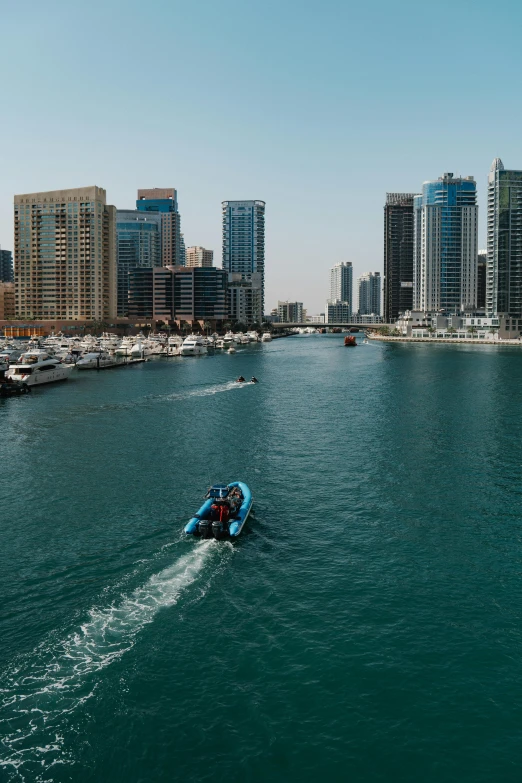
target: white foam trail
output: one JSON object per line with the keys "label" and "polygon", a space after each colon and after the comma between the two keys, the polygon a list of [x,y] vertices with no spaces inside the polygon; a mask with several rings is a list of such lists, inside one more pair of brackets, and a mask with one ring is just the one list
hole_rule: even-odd
{"label": "white foam trail", "polygon": [[96,681],[92,676],[111,664],[134,646],[137,635],[147,624],[151,623],[159,610],[175,605],[182,591],[195,581],[209,559],[215,554],[230,551],[211,541],[198,544],[173,564],[151,578],[116,606],[92,609],[86,622],[74,633],[54,644],[48,640],[41,645],[23,662],[2,675],[0,682],[0,768],[9,769],[20,780],[26,780],[22,772],[27,768],[28,780],[38,780],[34,769],[67,762],[63,750],[63,737],[60,732],[59,719],[76,710],[95,693]]}

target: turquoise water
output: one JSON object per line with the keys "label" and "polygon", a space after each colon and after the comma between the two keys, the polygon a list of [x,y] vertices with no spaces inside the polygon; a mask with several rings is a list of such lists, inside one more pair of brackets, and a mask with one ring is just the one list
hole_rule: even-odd
{"label": "turquoise water", "polygon": [[[522,356],[514,349],[472,346],[369,344],[346,350],[339,335],[289,338],[214,357],[160,360],[129,368],[73,375],[68,382],[35,390],[31,396],[0,401],[0,598],[0,781],[196,782],[335,781],[518,781],[522,778],[520,661],[521,657],[522,488]],[[211,481],[246,480],[255,494],[255,512],[237,545],[185,540],[180,532]],[[231,383],[239,373],[260,378],[258,386]]]}

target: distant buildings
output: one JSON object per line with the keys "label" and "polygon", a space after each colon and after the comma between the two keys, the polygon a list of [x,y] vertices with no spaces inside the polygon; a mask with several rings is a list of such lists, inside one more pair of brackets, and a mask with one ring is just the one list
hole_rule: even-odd
{"label": "distant buildings", "polygon": [[522,170],[506,170],[501,160],[496,157],[491,167],[488,179],[487,252],[486,309],[488,315],[505,315],[507,319],[507,327],[520,331],[522,327]]}
{"label": "distant buildings", "polygon": [[335,265],[330,271],[330,299],[328,299],[325,308],[325,323],[340,320],[348,320],[352,314],[353,276],[353,270],[351,262],[342,262]]}
{"label": "distant buildings", "polygon": [[381,310],[381,277],[379,272],[369,272],[360,276],[357,280],[357,288],[358,310],[358,315],[375,315],[380,316]]}
{"label": "distant buildings", "polygon": [[414,223],[413,202],[414,194],[408,193],[387,193],[384,211],[384,321],[388,323],[395,321],[400,313],[413,308],[413,243]]}
{"label": "distant buildings", "polygon": [[351,321],[352,317],[352,308],[350,302],[334,301],[327,301],[325,308],[325,324],[334,323],[346,323]]}
{"label": "distant buildings", "polygon": [[[265,202],[258,200],[250,201],[222,201],[222,234],[223,240],[222,257],[223,268],[229,274],[240,274],[244,282],[251,281],[252,301],[252,320],[248,323],[262,323],[264,308],[265,235]],[[259,287],[259,294],[254,294],[254,289]]]}
{"label": "distant buildings", "polygon": [[284,323],[301,323],[304,321],[303,314],[303,303],[301,302],[278,301],[277,312],[279,322]]}
{"label": "distant buildings", "polygon": [[188,267],[213,267],[213,251],[197,246],[186,248],[186,260],[184,265]]}
{"label": "distant buildings", "polygon": [[162,266],[181,265],[184,260],[184,244],[182,244],[182,238],[180,226],[180,215],[178,210],[177,191],[173,188],[156,188],[152,189],[138,189],[138,199],[136,203],[136,209],[142,212],[153,212],[161,214],[162,236]]}
{"label": "distant buildings", "polygon": [[106,204],[106,193],[101,187],[92,187],[18,195],[14,197],[15,246],[14,251],[15,283],[15,312],[18,319],[100,321],[114,318],[116,314],[116,208]]}
{"label": "distant buildings", "polygon": [[452,173],[446,173],[437,180],[424,182],[422,194],[414,197],[414,309],[418,311],[434,312],[442,309],[450,313],[476,310],[477,290],[477,247],[478,209],[476,201],[476,184],[473,177],[454,177]]}
{"label": "distant buildings", "polygon": [[14,269],[12,252],[8,250],[4,250],[0,248],[0,282],[10,283],[14,282]]}
{"label": "distant buildings", "polygon": [[161,239],[162,225],[161,214],[136,210],[117,210],[116,217],[117,241],[117,315],[122,318],[128,315],[129,272],[137,267],[156,267],[162,265]]}
{"label": "distant buildings", "polygon": [[340,301],[349,303],[350,307],[352,306],[353,274],[352,262],[342,262],[335,265],[330,272],[330,301]]}

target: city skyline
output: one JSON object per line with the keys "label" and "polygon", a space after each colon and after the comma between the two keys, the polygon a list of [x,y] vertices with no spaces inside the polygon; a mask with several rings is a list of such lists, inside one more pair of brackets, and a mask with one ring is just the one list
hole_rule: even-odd
{"label": "city skyline", "polygon": [[[476,177],[479,208],[479,246],[486,246],[486,188],[490,161],[499,156],[514,169],[522,168],[517,129],[522,110],[512,98],[521,55],[515,33],[522,10],[512,2],[493,9],[478,1],[470,10],[444,1],[436,19],[407,0],[397,8],[377,1],[364,8],[328,0],[318,8],[306,3],[243,7],[240,15],[231,1],[217,7],[203,1],[184,6],[155,1],[145,16],[139,3],[114,0],[102,26],[96,20],[107,7],[94,0],[88,17],[72,4],[56,16],[36,3],[3,8],[3,41],[0,62],[3,72],[14,74],[4,82],[2,100],[3,117],[0,140],[4,152],[0,205],[0,247],[13,249],[12,198],[15,193],[48,191],[95,184],[107,190],[108,202],[122,209],[133,209],[136,189],[145,185],[177,188],[185,243],[213,249],[219,266],[221,227],[219,204],[224,200],[259,197],[267,203],[266,268],[266,311],[284,297],[306,302],[310,313],[323,310],[325,293],[322,282],[332,263],[350,259],[356,277],[371,268],[383,272],[382,207],[385,192],[418,192],[423,181],[435,178],[444,170]],[[468,47],[454,47],[452,57],[439,61],[439,42],[448,38],[447,29],[464,30],[477,51],[488,51],[488,58],[477,58],[465,90],[456,88],[455,73],[471,73]],[[481,123],[481,111],[487,94],[511,107],[510,123]],[[392,90],[383,75],[389,66],[411,75]],[[243,60],[260,62],[256,91],[251,89],[252,70],[238,67]],[[233,71],[237,89],[224,100],[223,72]],[[21,122],[28,94],[32,94],[30,127]],[[154,80],[149,69],[137,67],[137,51],[141,62],[154,62]],[[454,111],[467,122],[447,123]],[[176,50],[176,78],[172,80],[172,50]],[[140,92],[139,121],[129,122],[137,113],[136,94]],[[491,38],[490,29],[503,29],[502,38]],[[197,43],[200,56],[196,64],[190,54]],[[121,16],[126,19],[125,36],[121,35]],[[68,66],[89,60],[89,67]]]}

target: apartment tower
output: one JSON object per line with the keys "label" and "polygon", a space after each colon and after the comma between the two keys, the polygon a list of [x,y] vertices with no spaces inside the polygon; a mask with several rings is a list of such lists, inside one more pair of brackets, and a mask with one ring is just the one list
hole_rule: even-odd
{"label": "apartment tower", "polygon": [[473,177],[454,177],[452,173],[446,173],[437,180],[424,182],[422,194],[414,197],[414,297],[413,308],[420,311],[433,312],[443,310],[451,314],[475,310],[477,301],[477,255],[478,207],[476,201],[476,183]]}
{"label": "apartment tower", "polygon": [[143,212],[160,213],[162,224],[162,265],[184,265],[182,238],[176,188],[155,188],[151,189],[139,189],[136,205],[136,209]]}
{"label": "apartment tower", "polygon": [[106,193],[104,189],[93,186],[83,188],[17,195],[14,199],[14,239],[15,305],[16,317],[21,319],[99,321],[116,317],[116,208],[106,204]]}
{"label": "apartment tower", "polygon": [[518,327],[522,327],[522,249],[522,170],[506,170],[500,158],[496,158],[491,167],[488,179],[487,251],[486,310],[489,315],[504,315],[519,322]]}
{"label": "apartment tower", "polygon": [[360,276],[357,280],[358,310],[359,315],[381,315],[381,276],[379,272],[369,272]]}
{"label": "apartment tower", "polygon": [[265,235],[265,202],[258,200],[250,201],[222,201],[222,237],[223,267],[229,274],[240,275],[244,281],[250,281],[252,285],[260,286],[259,295],[254,295],[252,299],[255,309],[253,313],[253,322],[262,323],[264,308]]}
{"label": "apartment tower", "polygon": [[387,193],[384,211],[384,319],[386,323],[391,323],[397,320],[400,313],[413,308],[413,264],[414,254],[413,249],[414,217],[413,204],[414,194],[406,193]]}

